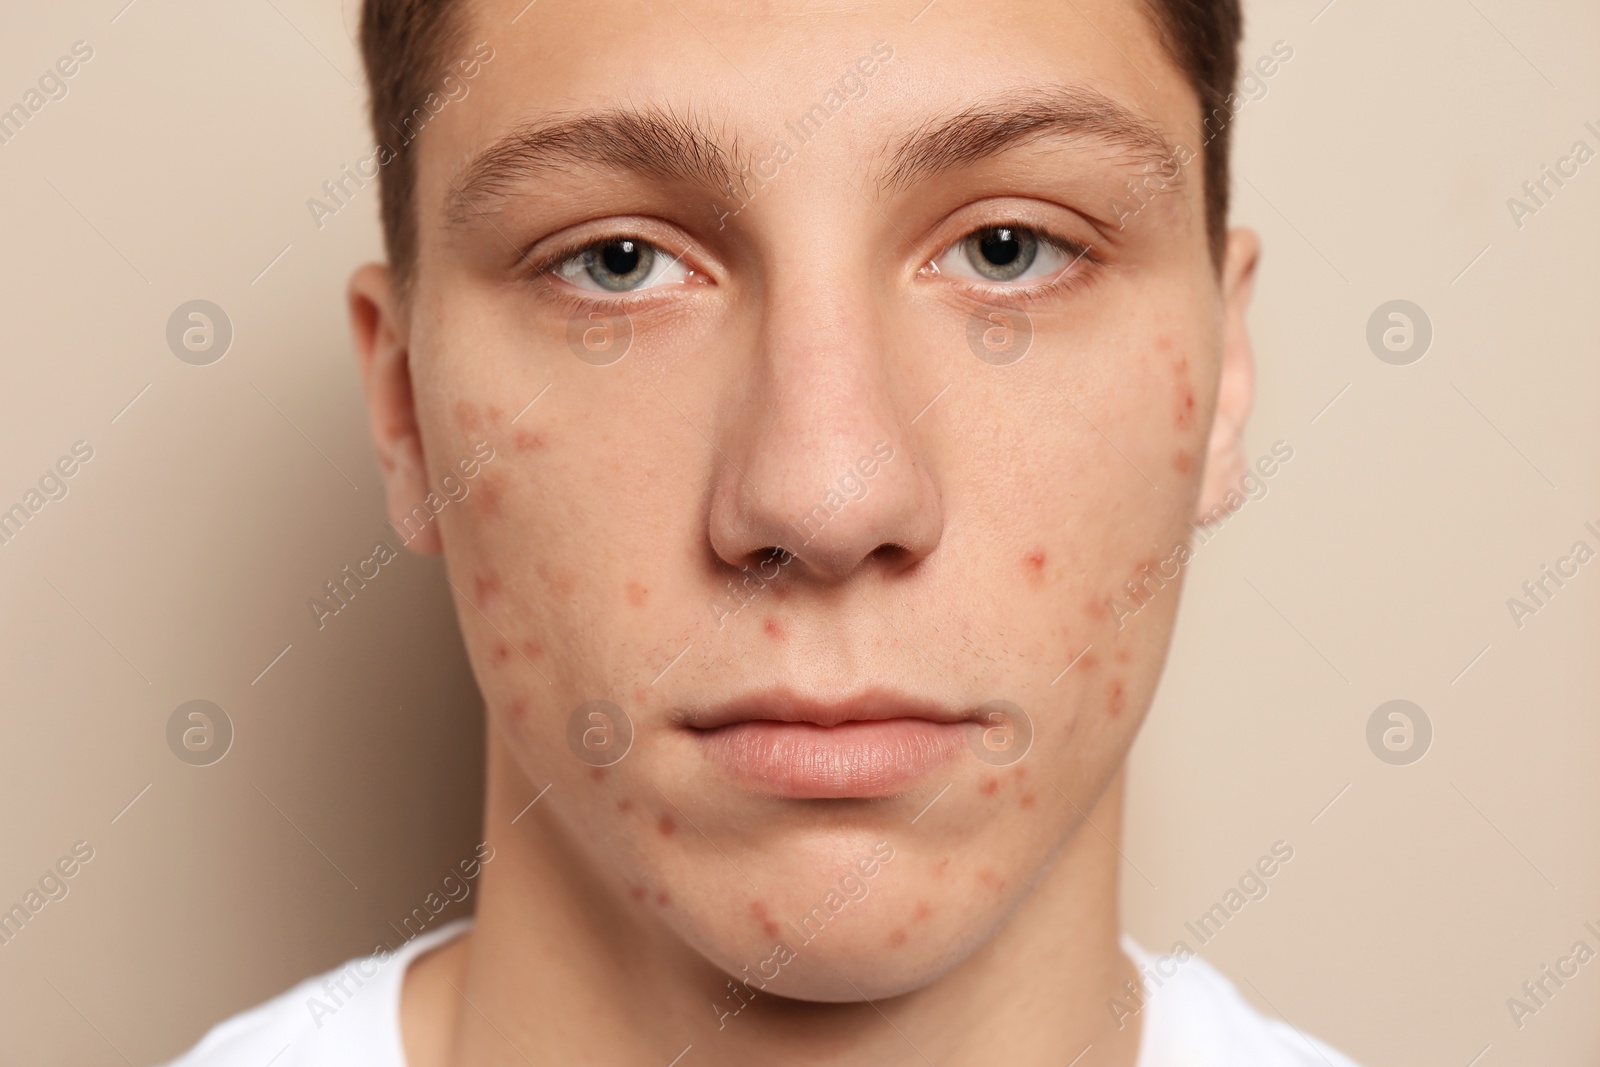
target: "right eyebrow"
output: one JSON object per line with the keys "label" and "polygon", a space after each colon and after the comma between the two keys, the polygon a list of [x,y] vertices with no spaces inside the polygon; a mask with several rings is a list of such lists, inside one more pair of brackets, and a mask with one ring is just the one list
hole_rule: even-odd
{"label": "right eyebrow", "polygon": [[630,171],[650,179],[689,182],[725,191],[735,187],[737,144],[724,145],[699,122],[664,111],[615,108],[570,117],[537,120],[522,124],[476,155],[453,186],[446,204],[446,219],[459,224],[482,210],[479,203],[499,201],[532,178],[551,171],[574,166]]}

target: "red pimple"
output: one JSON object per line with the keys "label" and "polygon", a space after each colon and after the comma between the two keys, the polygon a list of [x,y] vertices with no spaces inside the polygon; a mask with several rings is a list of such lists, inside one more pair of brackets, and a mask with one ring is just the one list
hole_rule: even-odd
{"label": "red pimple", "polygon": [[1079,662],[1079,667],[1085,671],[1092,671],[1098,668],[1099,663],[1098,654],[1090,651],[1083,654]]}
{"label": "red pimple", "polygon": [[1107,607],[1103,600],[1092,598],[1086,602],[1085,611],[1092,618],[1096,620],[1104,620],[1107,616]]}
{"label": "red pimple", "polygon": [[764,621],[763,628],[765,633],[772,638],[780,641],[784,639],[785,633],[782,626],[773,617],[767,617]]}
{"label": "red pimple", "polygon": [[1035,803],[1035,796],[1031,793],[1024,793],[1020,799],[1019,803],[1021,808],[1028,809],[1033,807]]}
{"label": "red pimple", "polygon": [[1178,450],[1172,458],[1172,467],[1178,474],[1190,474],[1194,468],[1194,460],[1192,455],[1184,450]]}
{"label": "red pimple", "polygon": [[514,722],[520,721],[526,717],[528,713],[528,707],[525,701],[518,699],[513,699],[508,707],[508,716]]}
{"label": "red pimple", "polygon": [[481,419],[474,405],[466,400],[459,400],[454,406],[454,412],[458,425],[465,429],[478,429],[481,425]]}
{"label": "red pimple", "polygon": [[648,599],[649,590],[636,581],[628,581],[625,587],[626,596],[630,604],[635,607],[642,607]]}
{"label": "red pimple", "polygon": [[933,872],[935,877],[942,876],[950,861],[949,857],[944,857],[936,864]]}
{"label": "red pimple", "polygon": [[486,613],[495,609],[498,605],[501,589],[501,585],[498,578],[490,573],[477,576],[474,581],[475,604]]}
{"label": "red pimple", "polygon": [[980,783],[979,790],[980,793],[987,796],[992,796],[998,791],[999,783],[997,779],[993,778],[986,778]]}
{"label": "red pimple", "polygon": [[905,944],[908,935],[904,929],[900,928],[893,931],[888,940],[888,947],[894,948]]}
{"label": "red pimple", "polygon": [[512,649],[510,645],[504,642],[499,642],[493,650],[491,656],[492,662],[496,665],[503,665],[510,657],[512,653]]}
{"label": "red pimple", "polygon": [[515,448],[519,452],[525,453],[542,449],[545,445],[545,439],[540,433],[529,430],[518,430],[514,437]]}
{"label": "red pimple", "polygon": [[1115,680],[1110,689],[1108,699],[1108,708],[1112,717],[1120,716],[1126,706],[1126,694],[1122,680]]}
{"label": "red pimple", "polygon": [[1124,664],[1130,661],[1130,652],[1125,648],[1118,648],[1113,654],[1113,658],[1115,662]]}
{"label": "red pimple", "polygon": [[590,771],[591,780],[597,783],[603,781],[605,777],[605,772],[604,768],[598,767],[593,767]]}
{"label": "red pimple", "polygon": [[646,889],[642,886],[636,885],[629,887],[629,895],[634,901],[642,903],[646,897]]}
{"label": "red pimple", "polygon": [[913,920],[918,922],[927,920],[932,915],[932,907],[925,901],[919,901],[916,906],[913,915]]}
{"label": "red pimple", "polygon": [[520,648],[521,653],[530,661],[538,658],[542,652],[541,646],[535,641],[530,639],[521,643]]}
{"label": "red pimple", "polygon": [[765,904],[760,901],[753,901],[750,910],[752,915],[761,925],[764,933],[769,937],[776,937],[780,929],[777,923],[772,920]]}
{"label": "red pimple", "polygon": [[773,595],[778,602],[784,602],[789,598],[790,590],[786,584],[775,584],[773,587]]}
{"label": "red pimple", "polygon": [[670,903],[670,896],[666,891],[662,890],[657,892],[656,899],[656,904],[661,907],[667,907]]}
{"label": "red pimple", "polygon": [[633,805],[630,798],[624,797],[618,800],[617,805],[618,812],[625,814],[631,811]]}
{"label": "red pimple", "polygon": [[658,832],[663,836],[671,836],[675,831],[675,823],[669,815],[662,815],[659,820],[657,826]]}
{"label": "red pimple", "polygon": [[497,481],[488,475],[480,475],[480,481],[476,495],[481,510],[486,516],[497,517],[501,514],[502,491]]}
{"label": "red pimple", "polygon": [[1046,553],[1039,548],[1024,554],[1023,561],[1030,583],[1036,588],[1043,585],[1046,560]]}

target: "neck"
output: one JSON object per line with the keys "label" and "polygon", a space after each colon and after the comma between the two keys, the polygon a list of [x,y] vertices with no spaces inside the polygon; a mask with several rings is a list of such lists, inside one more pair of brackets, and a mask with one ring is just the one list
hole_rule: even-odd
{"label": "neck", "polygon": [[491,734],[485,836],[496,851],[482,871],[475,929],[440,963],[421,962],[407,980],[403,1011],[408,1056],[414,1067],[462,1063],[494,1067],[548,1062],[669,1063],[692,1045],[684,1065],[801,1064],[948,1065],[1064,1063],[1132,1067],[1137,1050],[1138,1026],[1118,1027],[1108,1006],[1138,974],[1118,945],[1117,880],[1123,782],[1119,772],[1092,808],[1033,889],[981,949],[924,988],[876,1002],[820,1004],[748,992],[690,948],[654,913],[613,892],[538,805],[517,817],[536,790],[499,750]]}

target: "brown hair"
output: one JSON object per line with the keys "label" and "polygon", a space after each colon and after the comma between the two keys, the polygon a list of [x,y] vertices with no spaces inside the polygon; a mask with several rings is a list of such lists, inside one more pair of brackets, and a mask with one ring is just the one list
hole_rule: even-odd
{"label": "brown hair", "polygon": [[[411,141],[402,130],[409,116],[429,93],[462,43],[462,0],[364,0],[360,43],[370,89],[370,121],[380,145],[395,145],[380,170],[381,216],[388,258],[403,291],[414,269],[417,252],[416,175]],[[1143,0],[1163,45],[1198,97],[1203,118],[1196,148],[1203,157],[1208,239],[1214,260],[1220,265],[1227,219],[1229,135],[1232,115],[1228,103],[1236,78],[1242,23],[1239,0]]]}

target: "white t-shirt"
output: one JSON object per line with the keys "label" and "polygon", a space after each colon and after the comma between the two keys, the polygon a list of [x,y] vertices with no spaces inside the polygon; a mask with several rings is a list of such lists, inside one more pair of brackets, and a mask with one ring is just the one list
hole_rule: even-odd
{"label": "white t-shirt", "polygon": [[[385,958],[363,957],[303,982],[275,998],[216,1026],[191,1050],[168,1067],[389,1067],[406,1067],[399,1025],[400,998],[405,971],[412,959],[470,929],[471,919],[461,919],[416,937]],[[1248,1005],[1230,982],[1200,958],[1156,957],[1124,936],[1123,949],[1147,977],[1143,1004],[1124,1000],[1123,1022],[1144,1026],[1137,1067],[1358,1067],[1349,1058],[1281,1021],[1265,1017]]]}

